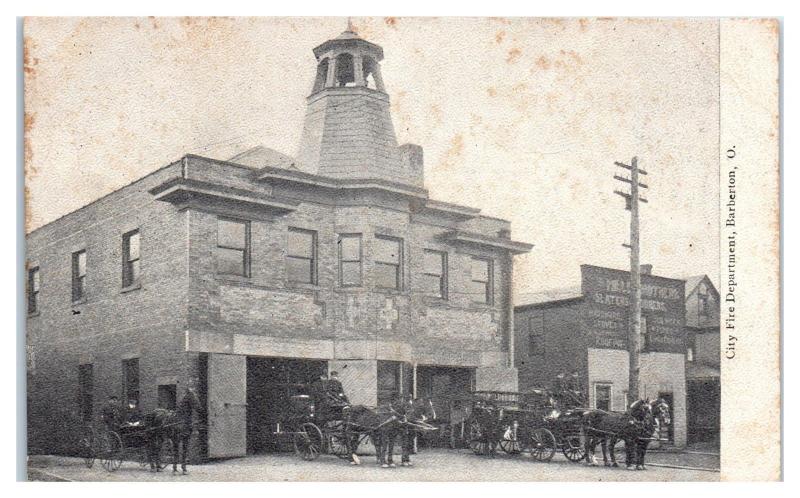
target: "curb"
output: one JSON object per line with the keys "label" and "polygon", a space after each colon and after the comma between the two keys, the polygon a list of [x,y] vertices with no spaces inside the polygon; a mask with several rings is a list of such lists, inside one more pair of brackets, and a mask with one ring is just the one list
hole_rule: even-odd
{"label": "curb", "polygon": [[[27,482],[36,481],[45,481],[68,482],[74,482],[73,480],[69,479],[63,477],[37,468],[28,468],[27,473]],[[37,474],[49,477],[51,479],[36,479],[34,478]]]}
{"label": "curb", "polygon": [[648,466],[666,468],[678,469],[696,471],[714,472],[719,473],[721,469],[716,469],[697,467],[681,466],[677,465],[665,464],[649,463],[645,464]]}

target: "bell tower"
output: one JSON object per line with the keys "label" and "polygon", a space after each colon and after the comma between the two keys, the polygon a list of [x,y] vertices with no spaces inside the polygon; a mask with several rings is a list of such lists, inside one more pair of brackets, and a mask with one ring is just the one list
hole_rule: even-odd
{"label": "bell tower", "polygon": [[297,158],[299,168],[307,172],[342,179],[380,179],[422,186],[423,176],[422,152],[420,147],[408,144],[398,147],[396,136],[390,114],[389,97],[385,90],[380,64],[383,59],[383,50],[380,46],[360,38],[348,20],[348,28],[337,37],[320,44],[313,51],[318,65],[311,92],[307,99],[307,110]]}

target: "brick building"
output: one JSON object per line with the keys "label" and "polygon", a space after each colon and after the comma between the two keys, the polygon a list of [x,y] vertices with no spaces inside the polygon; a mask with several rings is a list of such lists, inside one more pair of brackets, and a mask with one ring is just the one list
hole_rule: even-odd
{"label": "brick building", "polygon": [[686,363],[688,435],[688,443],[704,443],[719,444],[721,396],[720,391],[720,295],[707,275],[698,275],[686,279],[686,342],[687,348]]}
{"label": "brick building", "polygon": [[[515,310],[516,364],[519,371],[519,387],[522,391],[537,387],[550,386],[557,374],[577,372],[579,384],[587,390],[589,407],[623,411],[629,403],[627,396],[629,359],[627,347],[630,272],[581,264],[581,286],[524,296]],[[684,323],[686,318],[684,298],[684,281],[652,275],[649,266],[643,265],[642,277],[642,348],[640,372],[640,395],[652,399],[663,396],[671,406],[673,422],[668,435],[677,447],[686,445],[686,386],[684,361],[686,352]]]}
{"label": "brick building", "polygon": [[236,456],[272,445],[271,435],[291,386],[316,379],[322,371],[337,370],[352,402],[374,406],[398,391],[427,395],[471,389],[517,389],[517,372],[513,365],[512,255],[529,251],[532,246],[510,240],[510,222],[482,215],[479,209],[432,200],[424,186],[423,150],[415,144],[397,145],[380,68],[382,49],[348,31],[314,49],[318,67],[296,158],[260,146],[224,161],[191,154],[30,233],[27,238],[29,444],[45,451],[65,451],[70,430],[68,419],[98,420],[101,403],[111,394],[138,399],[143,411],[174,404],[190,381],[197,384],[208,414],[196,453],[210,457]]}

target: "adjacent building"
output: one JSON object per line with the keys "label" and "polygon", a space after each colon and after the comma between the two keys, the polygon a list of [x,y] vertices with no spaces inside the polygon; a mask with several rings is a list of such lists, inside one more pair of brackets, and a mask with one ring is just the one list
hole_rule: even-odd
{"label": "adjacent building", "polygon": [[698,275],[686,278],[686,344],[687,348],[686,357],[688,442],[715,446],[719,444],[720,426],[720,303],[718,291],[707,275]]}
{"label": "adjacent building", "polygon": [[[519,371],[519,386],[522,391],[550,385],[558,374],[577,372],[580,385],[587,387],[588,404],[594,408],[624,411],[631,401],[628,397],[629,356],[628,351],[628,321],[630,302],[630,271],[581,264],[581,284],[576,287],[524,296],[515,309],[516,365]],[[667,436],[676,447],[684,447],[687,440],[687,420],[685,362],[686,352],[685,324],[686,318],[685,281],[653,275],[649,265],[643,265],[641,278],[642,314],[639,389],[641,397],[663,397],[671,406],[673,424],[669,427]]]}
{"label": "adjacent building", "polygon": [[28,316],[27,323],[29,444],[44,451],[61,451],[76,431],[72,420],[97,422],[101,405],[110,394],[138,401],[143,411],[174,406],[189,383],[197,385],[206,408],[196,454],[207,457],[237,456],[269,446],[290,389],[336,369],[352,402],[375,406],[399,391],[430,395],[476,389],[516,390],[518,376],[514,364],[514,313],[511,293],[514,255],[529,251],[532,245],[512,240],[509,221],[482,215],[478,208],[435,201],[425,188],[422,147],[397,144],[380,67],[383,50],[348,30],[314,49],[317,67],[298,153],[293,157],[259,146],[224,161],[190,154],[27,235]]}

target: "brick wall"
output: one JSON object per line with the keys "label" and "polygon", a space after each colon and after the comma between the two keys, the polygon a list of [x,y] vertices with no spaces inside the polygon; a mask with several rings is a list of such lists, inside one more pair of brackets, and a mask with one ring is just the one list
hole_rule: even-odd
{"label": "brick wall", "polygon": [[[102,404],[110,393],[122,396],[122,359],[140,357],[140,393],[142,410],[149,411],[157,405],[157,383],[176,383],[184,374],[182,349],[186,315],[186,217],[167,204],[153,201],[147,190],[181,168],[177,163],[160,170],[91,204],[33,232],[27,238],[27,263],[40,266],[41,282],[39,313],[27,319],[27,341],[34,358],[34,368],[29,377],[29,443],[34,451],[68,451],[78,424],[78,364],[93,364],[94,390],[94,417],[98,420]],[[141,235],[141,288],[127,292],[121,292],[122,234],[137,228]],[[72,304],[71,285],[71,253],[83,249],[87,251],[86,301],[79,304]]]}

